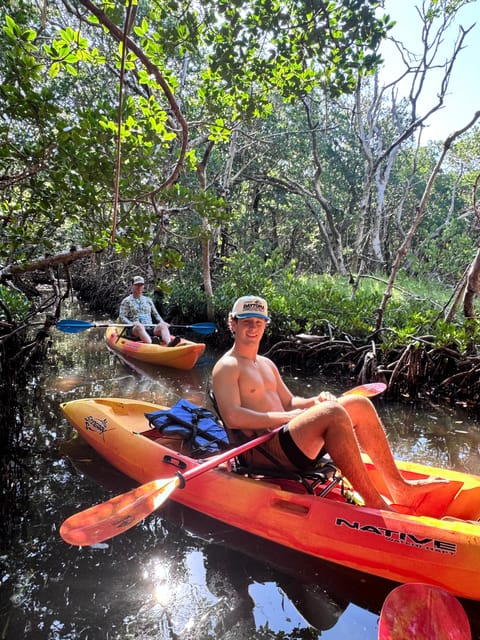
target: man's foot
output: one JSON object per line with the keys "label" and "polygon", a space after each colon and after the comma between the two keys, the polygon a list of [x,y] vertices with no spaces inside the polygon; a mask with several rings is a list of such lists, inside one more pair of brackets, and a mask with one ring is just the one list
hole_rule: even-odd
{"label": "man's foot", "polygon": [[397,507],[400,512],[405,512],[404,509],[409,513],[413,515],[421,515],[439,518],[443,516],[452,502],[456,495],[463,485],[461,481],[432,480],[425,482],[421,482],[410,486],[410,495],[398,500],[397,505],[393,505],[394,510]]}
{"label": "man's foot", "polygon": [[394,502],[405,505],[413,504],[423,497],[427,493],[439,487],[444,487],[451,483],[448,479],[437,477],[428,477],[415,480],[409,480],[405,479],[395,487],[390,487],[390,491]]}
{"label": "man's foot", "polygon": [[181,339],[181,338],[177,336],[173,338],[172,338],[169,344],[168,343],[168,347],[174,347],[178,345],[180,343]]}

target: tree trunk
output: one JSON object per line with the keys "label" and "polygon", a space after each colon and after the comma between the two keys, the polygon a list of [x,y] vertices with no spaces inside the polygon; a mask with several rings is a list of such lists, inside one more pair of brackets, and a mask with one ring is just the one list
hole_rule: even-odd
{"label": "tree trunk", "polygon": [[474,300],[475,296],[480,294],[480,249],[476,255],[469,269],[467,277],[467,284],[464,298],[463,309],[465,318],[472,318],[475,316],[474,307]]}
{"label": "tree trunk", "polygon": [[[202,218],[202,228],[204,232],[201,239],[202,257],[202,264],[203,284],[207,307],[207,317],[209,321],[214,321],[213,295],[213,291],[211,279],[210,258],[210,251],[211,229],[207,218]],[[205,191],[206,187],[206,166],[214,143],[211,140],[208,144],[202,159],[197,167],[197,171],[199,178],[201,191]]]}

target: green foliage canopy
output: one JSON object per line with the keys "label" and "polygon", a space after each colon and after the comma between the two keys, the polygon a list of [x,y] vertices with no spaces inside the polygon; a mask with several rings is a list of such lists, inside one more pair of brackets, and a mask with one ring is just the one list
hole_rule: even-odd
{"label": "green foliage canopy", "polygon": [[[2,247],[1,262],[21,261],[72,243],[106,245],[114,183],[118,96],[116,83],[123,45],[115,42],[111,31],[99,29],[99,20],[87,9],[93,5],[86,0],[75,8],[54,2],[48,4],[43,15],[31,1],[4,5],[0,12],[2,28],[2,76],[0,104],[3,115],[0,131],[0,165],[2,172],[2,211],[8,241]],[[374,51],[388,27],[388,19],[375,16],[379,1],[347,0],[326,5],[315,2],[277,2],[253,0],[239,2],[150,2],[137,5],[131,38],[164,78],[188,121],[190,143],[180,185],[191,192],[188,217],[180,220],[181,227],[200,228],[200,219],[211,212],[214,224],[224,207],[221,198],[214,203],[215,191],[200,198],[195,174],[199,160],[197,154],[202,140],[226,141],[234,122],[271,112],[274,94],[292,101],[320,84],[334,94],[352,89],[356,70],[369,71],[378,60]],[[120,179],[121,208],[119,242],[126,247],[133,245],[124,229],[142,228],[144,233],[133,237],[146,243],[162,229],[162,221],[150,198],[172,165],[180,143],[178,127],[158,83],[130,49],[125,60],[128,94],[123,106],[121,126],[122,160]],[[124,3],[107,1],[96,7],[112,26],[122,31],[125,12]]]}

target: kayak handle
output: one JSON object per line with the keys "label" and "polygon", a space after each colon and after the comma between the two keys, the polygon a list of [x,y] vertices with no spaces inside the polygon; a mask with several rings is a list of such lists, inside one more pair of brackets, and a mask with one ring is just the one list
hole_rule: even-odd
{"label": "kayak handle", "polygon": [[183,461],[170,455],[165,455],[163,458],[163,462],[167,464],[170,464],[175,467],[183,470],[187,468],[187,464]]}

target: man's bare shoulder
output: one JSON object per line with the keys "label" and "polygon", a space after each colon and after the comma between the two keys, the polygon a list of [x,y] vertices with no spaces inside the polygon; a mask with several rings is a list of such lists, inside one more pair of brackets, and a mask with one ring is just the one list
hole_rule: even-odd
{"label": "man's bare shoulder", "polygon": [[215,365],[213,369],[214,375],[216,371],[230,369],[228,370],[238,369],[238,359],[229,352],[227,352],[219,358]]}

